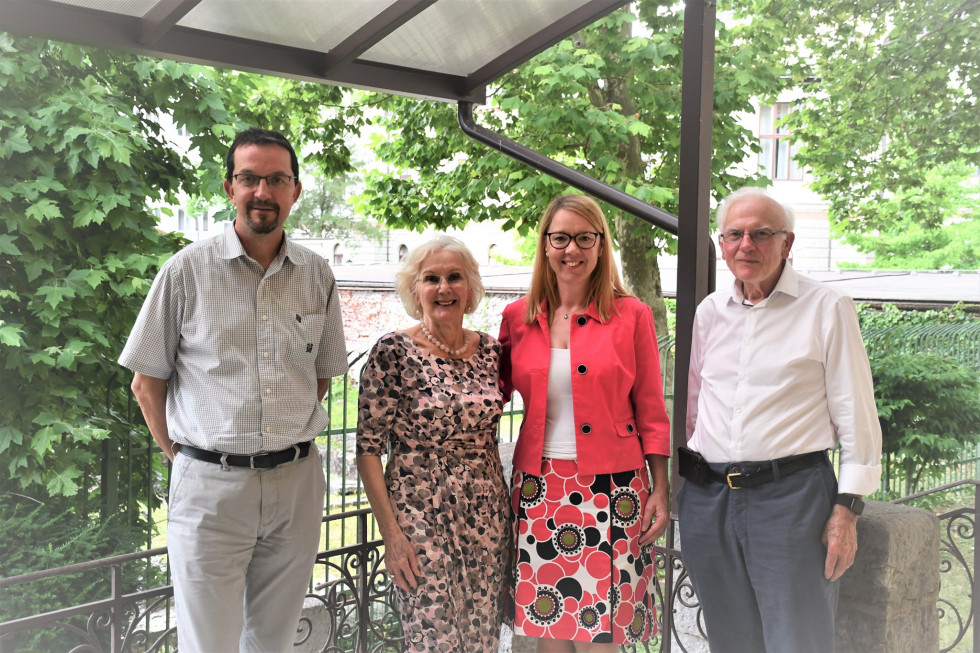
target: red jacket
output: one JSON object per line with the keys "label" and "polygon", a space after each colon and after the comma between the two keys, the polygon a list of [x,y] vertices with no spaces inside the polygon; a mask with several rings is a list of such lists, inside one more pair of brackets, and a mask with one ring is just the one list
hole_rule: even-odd
{"label": "red jacket", "polygon": [[[572,388],[578,469],[585,474],[612,473],[645,467],[647,454],[670,455],[670,427],[663,395],[658,346],[651,309],[635,298],[627,297],[616,301],[617,310],[605,324],[600,322],[594,302],[584,314],[570,316],[570,355],[572,367]],[[513,458],[514,468],[535,475],[541,475],[550,359],[550,336],[546,312],[540,313],[535,324],[525,324],[526,298],[505,307],[498,339],[503,349],[500,368],[500,383],[507,400],[516,388],[524,400],[524,416]]]}

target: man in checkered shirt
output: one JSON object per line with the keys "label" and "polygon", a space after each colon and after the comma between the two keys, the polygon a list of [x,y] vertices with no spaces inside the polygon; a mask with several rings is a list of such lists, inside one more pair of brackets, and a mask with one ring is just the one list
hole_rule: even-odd
{"label": "man in checkered shirt", "polygon": [[325,489],[321,460],[313,440],[329,423],[321,401],[332,377],[347,371],[345,342],[335,278],[325,259],[287,239],[282,225],[301,192],[296,152],[280,133],[251,128],[237,135],[228,153],[225,190],[236,209],[236,219],[219,236],[190,245],[172,257],[158,273],[119,360],[135,373],[132,387],[153,437],[172,463],[167,534],[169,562],[174,584],[178,644],[182,653],[279,652],[291,649],[318,546]]}

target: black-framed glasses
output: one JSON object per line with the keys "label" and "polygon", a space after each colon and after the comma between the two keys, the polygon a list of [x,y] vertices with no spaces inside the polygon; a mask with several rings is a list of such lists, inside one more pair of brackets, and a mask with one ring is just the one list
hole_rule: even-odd
{"label": "black-framed glasses", "polygon": [[291,182],[298,180],[298,177],[280,174],[276,174],[263,176],[252,174],[236,174],[232,176],[242,187],[251,189],[259,186],[260,182],[264,180],[269,189],[282,189],[288,187]]}
{"label": "black-framed glasses", "polygon": [[746,231],[732,229],[724,231],[721,235],[721,239],[728,244],[740,244],[747,232],[753,243],[764,243],[770,241],[775,235],[788,233],[788,230],[774,230],[763,228]]}
{"label": "black-framed glasses", "polygon": [[556,249],[566,249],[573,239],[577,247],[584,250],[593,248],[602,235],[600,232],[582,232],[573,235],[563,232],[547,232],[546,235],[551,246]]}

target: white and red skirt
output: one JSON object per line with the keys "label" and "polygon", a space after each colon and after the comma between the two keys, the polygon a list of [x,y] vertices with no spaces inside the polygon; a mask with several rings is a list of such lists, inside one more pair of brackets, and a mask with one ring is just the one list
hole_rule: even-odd
{"label": "white and red skirt", "polygon": [[575,460],[545,459],[541,477],[515,471],[513,479],[514,534],[516,542],[515,605],[515,632],[521,635],[552,639],[622,644],[643,641],[657,632],[654,598],[655,567],[650,546],[642,550],[639,544],[642,510],[649,493],[649,477],[645,468],[619,473],[594,475],[580,474]]}

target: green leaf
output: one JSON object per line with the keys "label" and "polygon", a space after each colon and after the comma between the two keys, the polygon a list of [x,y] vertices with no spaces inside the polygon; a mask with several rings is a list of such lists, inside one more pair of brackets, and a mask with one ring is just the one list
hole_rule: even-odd
{"label": "green leaf", "polygon": [[0,322],[0,344],[11,347],[25,347],[25,342],[22,336],[23,332],[22,325],[16,324],[7,324]]}
{"label": "green leaf", "polygon": [[14,243],[14,237],[6,234],[0,234],[0,254],[5,254],[15,256],[20,256],[22,253],[18,247]]}
{"label": "green leaf", "polygon": [[25,214],[29,217],[38,222],[61,217],[61,211],[55,202],[47,199],[43,199],[31,205],[25,210]]}

